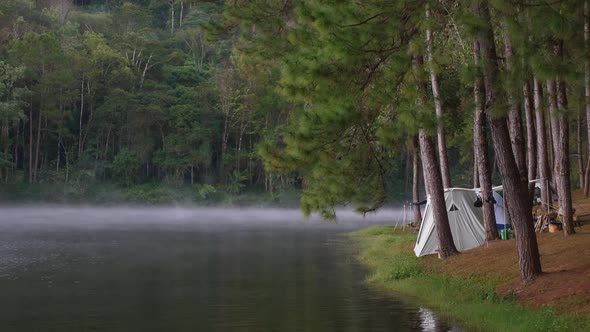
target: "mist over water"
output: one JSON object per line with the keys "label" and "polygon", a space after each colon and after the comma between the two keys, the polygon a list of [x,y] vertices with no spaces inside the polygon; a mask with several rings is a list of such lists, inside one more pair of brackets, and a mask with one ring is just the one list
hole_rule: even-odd
{"label": "mist over water", "polygon": [[374,224],[393,224],[404,211],[384,210],[363,217],[350,210],[338,211],[338,223],[326,223],[316,216],[304,220],[299,210],[212,208],[46,207],[24,207],[0,208],[0,320],[4,331],[447,331],[454,328],[430,310],[393,299],[372,290],[365,284],[366,271],[354,258],[354,249],[343,233]]}
{"label": "mist over water", "polygon": [[297,209],[261,208],[203,207],[194,208],[186,207],[80,207],[45,206],[43,207],[0,207],[0,226],[17,224],[34,226],[47,225],[96,228],[111,227],[131,227],[141,225],[147,225],[163,227],[186,226],[211,228],[216,227],[239,226],[244,227],[253,226],[284,227],[305,227],[328,228],[336,230],[360,228],[378,224],[401,224],[404,217],[403,209],[383,209],[376,212],[368,213],[364,216],[351,209],[345,209],[337,210],[337,219],[333,221],[325,221],[316,213],[307,218],[303,217],[301,210]]}

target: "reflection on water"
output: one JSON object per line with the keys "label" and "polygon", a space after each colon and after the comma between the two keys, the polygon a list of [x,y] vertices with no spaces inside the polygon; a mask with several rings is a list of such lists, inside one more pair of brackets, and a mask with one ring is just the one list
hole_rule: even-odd
{"label": "reflection on water", "polygon": [[448,324],[437,317],[435,313],[431,310],[426,308],[420,307],[419,310],[420,323],[420,327],[422,331],[448,331],[457,332],[462,331],[456,327],[449,328]]}
{"label": "reflection on water", "polygon": [[0,319],[3,331],[448,331],[452,328],[429,310],[384,297],[368,289],[364,283],[365,272],[354,260],[351,249],[340,233],[372,223],[389,222],[391,215],[383,214],[364,221],[348,214],[338,225],[326,225],[313,220],[305,222],[293,211],[222,210],[218,209],[0,209]]}

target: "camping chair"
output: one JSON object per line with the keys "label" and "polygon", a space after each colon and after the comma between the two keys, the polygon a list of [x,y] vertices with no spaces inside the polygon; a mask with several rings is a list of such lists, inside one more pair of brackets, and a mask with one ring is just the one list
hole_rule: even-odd
{"label": "camping chair", "polygon": [[554,226],[559,228],[563,225],[560,219],[560,216],[562,220],[562,217],[559,212],[554,205],[545,202],[539,201],[542,205],[543,204],[547,205],[548,211],[544,211],[539,214],[535,223],[534,227],[536,232],[542,232],[546,229],[550,229],[550,225],[554,225]]}
{"label": "camping chair", "polygon": [[[548,212],[548,224],[545,220],[546,225],[541,226],[541,231],[544,230],[545,226],[549,227],[550,232],[554,232],[558,230],[563,230],[563,209],[560,207],[557,208],[548,203],[549,210],[553,209],[553,212]],[[573,227],[579,227],[580,224],[576,215],[576,209],[572,207],[572,211]]]}

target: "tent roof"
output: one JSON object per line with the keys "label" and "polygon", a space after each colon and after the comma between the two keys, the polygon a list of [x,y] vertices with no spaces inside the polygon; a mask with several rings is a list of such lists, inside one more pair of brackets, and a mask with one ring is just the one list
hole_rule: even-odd
{"label": "tent roof", "polygon": [[452,187],[454,188],[445,188],[444,191],[446,192],[461,191],[465,191],[474,192],[475,190],[476,189],[468,188]]}
{"label": "tent roof", "polygon": [[[540,186],[540,183],[541,179],[535,179],[533,180],[529,180],[529,183],[535,183],[536,187]],[[503,191],[503,185],[499,185],[499,186],[492,187],[492,191]]]}

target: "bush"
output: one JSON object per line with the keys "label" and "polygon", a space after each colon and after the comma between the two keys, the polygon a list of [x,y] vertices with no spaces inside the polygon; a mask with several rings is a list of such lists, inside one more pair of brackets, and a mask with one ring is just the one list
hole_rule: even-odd
{"label": "bush", "polygon": [[127,201],[154,204],[171,203],[179,201],[183,201],[185,196],[180,194],[177,190],[157,183],[149,183],[133,186],[127,189],[126,197]]}
{"label": "bush", "polygon": [[217,189],[213,186],[208,184],[197,184],[193,185],[194,198],[196,202],[207,200],[213,197],[217,193]]}
{"label": "bush", "polygon": [[129,186],[135,183],[136,181],[135,175],[138,171],[141,165],[141,162],[137,156],[135,152],[130,151],[129,149],[125,148],[120,151],[115,157],[112,166],[113,177],[116,182],[124,186]]}

